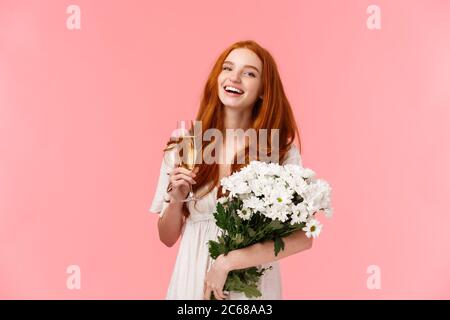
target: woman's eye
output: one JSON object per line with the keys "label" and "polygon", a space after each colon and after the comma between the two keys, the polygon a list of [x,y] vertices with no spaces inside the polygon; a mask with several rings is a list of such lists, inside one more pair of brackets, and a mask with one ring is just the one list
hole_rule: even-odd
{"label": "woman's eye", "polygon": [[226,66],[225,66],[221,69],[224,70],[231,70],[231,68]]}
{"label": "woman's eye", "polygon": [[247,72],[247,74],[248,74],[252,77],[256,77],[256,75],[252,72]]}

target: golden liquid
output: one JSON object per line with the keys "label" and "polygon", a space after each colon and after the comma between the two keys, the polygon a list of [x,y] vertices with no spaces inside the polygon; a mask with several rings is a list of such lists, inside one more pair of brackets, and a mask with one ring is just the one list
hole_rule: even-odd
{"label": "golden liquid", "polygon": [[195,162],[197,153],[197,151],[195,148],[195,136],[183,136],[182,138],[181,136],[180,146],[182,151],[181,162],[182,167],[183,167],[189,170],[193,170],[195,166]]}

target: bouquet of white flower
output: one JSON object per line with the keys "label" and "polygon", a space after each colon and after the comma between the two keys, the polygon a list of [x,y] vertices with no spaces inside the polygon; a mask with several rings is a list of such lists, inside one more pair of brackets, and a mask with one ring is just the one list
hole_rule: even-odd
{"label": "bouquet of white flower", "polygon": [[[284,248],[283,238],[298,230],[305,231],[307,237],[318,237],[323,227],[314,215],[322,209],[329,219],[333,212],[331,205],[331,188],[326,181],[315,178],[315,173],[310,169],[291,164],[282,166],[278,164],[252,161],[249,165],[221,180],[221,185],[224,190],[229,192],[227,196],[219,198],[214,215],[216,224],[221,230],[221,234],[216,241],[209,241],[209,255],[214,259],[233,250],[243,248],[262,241],[273,240],[275,256]],[[243,292],[247,297],[260,297],[261,293],[258,289],[258,282],[260,278],[268,268],[252,268],[230,271],[223,289],[227,291]]]}

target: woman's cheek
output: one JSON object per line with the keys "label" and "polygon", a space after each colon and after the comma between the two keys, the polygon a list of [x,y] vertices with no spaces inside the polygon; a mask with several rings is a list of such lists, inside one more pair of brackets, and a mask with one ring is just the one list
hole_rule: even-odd
{"label": "woman's cheek", "polygon": [[256,97],[257,93],[257,87],[253,85],[249,87],[248,91],[249,95],[248,95],[250,99],[254,99]]}

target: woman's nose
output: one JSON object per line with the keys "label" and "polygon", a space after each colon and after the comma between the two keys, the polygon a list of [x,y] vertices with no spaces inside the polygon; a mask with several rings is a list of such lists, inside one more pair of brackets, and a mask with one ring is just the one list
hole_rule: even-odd
{"label": "woman's nose", "polygon": [[240,76],[239,72],[233,72],[230,77],[230,80],[233,82],[240,82]]}

